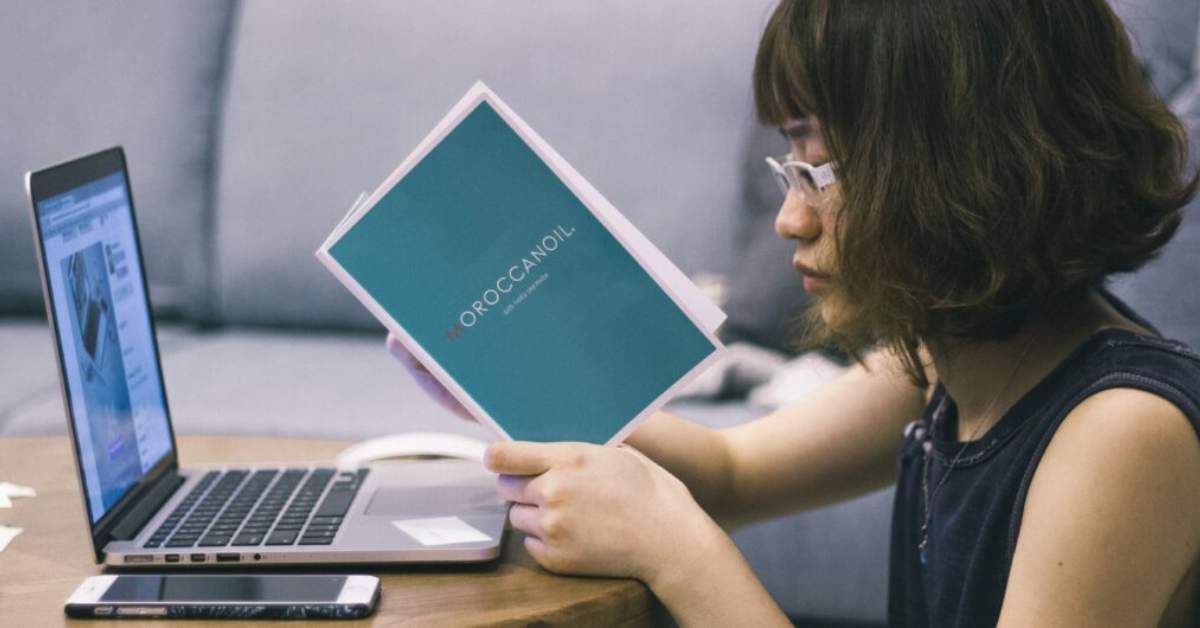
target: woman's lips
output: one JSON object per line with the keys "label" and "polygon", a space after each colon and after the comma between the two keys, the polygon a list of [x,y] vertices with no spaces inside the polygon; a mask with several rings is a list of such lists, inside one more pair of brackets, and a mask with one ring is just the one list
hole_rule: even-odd
{"label": "woman's lips", "polygon": [[827,279],[806,275],[803,276],[803,285],[806,292],[816,292],[823,291],[828,285]]}
{"label": "woman's lips", "polygon": [[803,282],[805,290],[809,292],[824,289],[828,284],[830,280],[830,275],[818,272],[803,263],[798,259],[793,259],[793,265],[798,271],[803,274]]}

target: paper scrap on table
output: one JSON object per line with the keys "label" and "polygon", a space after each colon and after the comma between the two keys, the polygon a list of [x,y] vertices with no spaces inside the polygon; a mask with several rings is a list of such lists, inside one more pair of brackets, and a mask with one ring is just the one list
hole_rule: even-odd
{"label": "paper scrap on table", "polygon": [[33,488],[8,482],[0,482],[0,508],[12,508],[11,498],[18,497],[23,498],[36,496],[36,492]]}
{"label": "paper scrap on table", "polygon": [[11,541],[13,539],[23,531],[23,528],[11,527],[0,525],[0,552],[4,551],[4,550]]}
{"label": "paper scrap on table", "polygon": [[34,497],[38,494],[32,487],[20,485],[9,482],[0,482],[0,493],[10,497]]}
{"label": "paper scrap on table", "polygon": [[462,543],[491,541],[491,537],[468,524],[457,516],[423,519],[396,520],[391,523],[396,527],[424,545],[441,545]]}

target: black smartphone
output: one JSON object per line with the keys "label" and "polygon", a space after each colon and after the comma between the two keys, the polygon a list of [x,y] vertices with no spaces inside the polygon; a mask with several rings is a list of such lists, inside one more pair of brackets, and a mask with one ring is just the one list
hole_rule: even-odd
{"label": "black smartphone", "polygon": [[76,618],[149,617],[172,618],[360,618],[372,614],[380,594],[380,583],[377,577],[362,575],[102,575],[87,578],[66,602],[65,611],[68,616]]}

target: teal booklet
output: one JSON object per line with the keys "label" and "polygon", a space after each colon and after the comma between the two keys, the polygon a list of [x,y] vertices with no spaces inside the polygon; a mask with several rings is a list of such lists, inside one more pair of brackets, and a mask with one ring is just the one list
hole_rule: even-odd
{"label": "teal booklet", "polygon": [[723,347],[713,333],[725,317],[681,272],[487,87],[478,82],[375,192],[356,204],[315,255],[476,418],[506,439],[617,443],[716,358]]}

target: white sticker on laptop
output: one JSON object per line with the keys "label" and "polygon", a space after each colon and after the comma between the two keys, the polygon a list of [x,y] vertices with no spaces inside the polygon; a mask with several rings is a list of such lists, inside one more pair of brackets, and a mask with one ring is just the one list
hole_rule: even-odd
{"label": "white sticker on laptop", "polygon": [[491,537],[468,524],[457,516],[420,519],[394,520],[392,524],[425,546],[450,544],[492,541]]}

